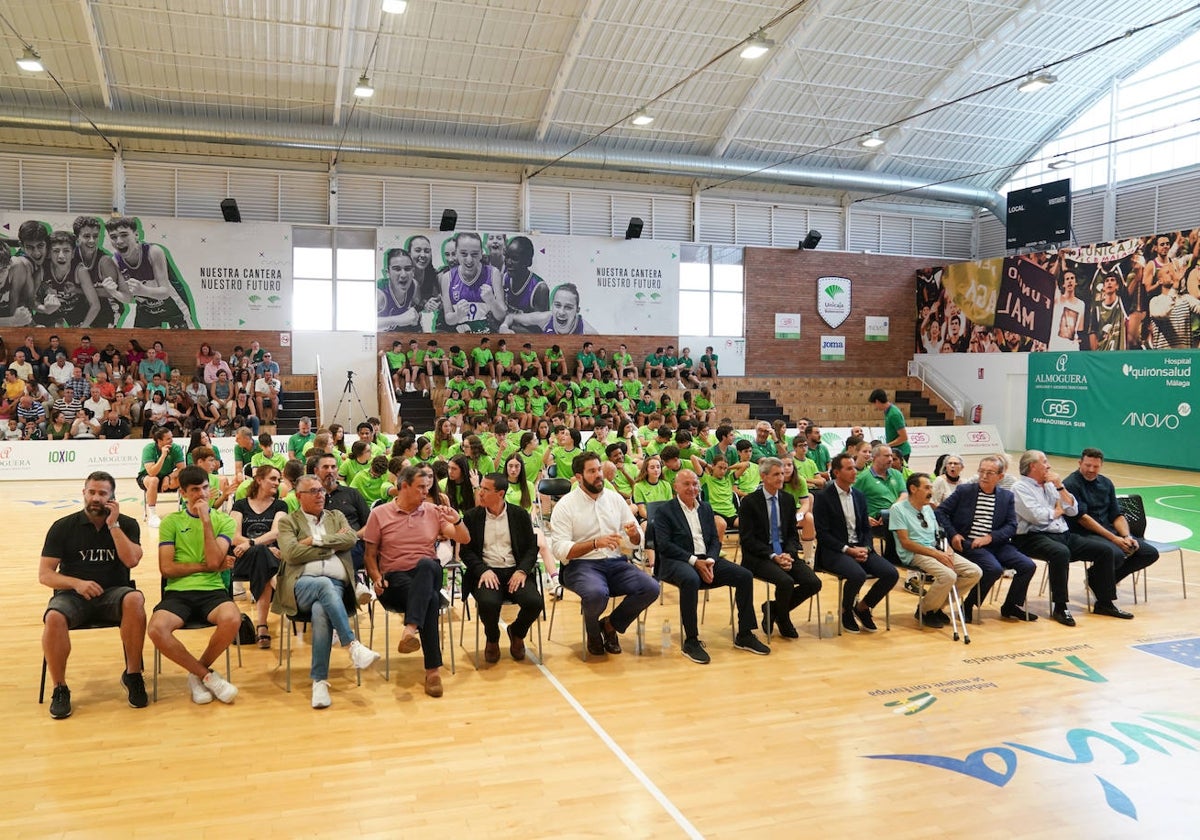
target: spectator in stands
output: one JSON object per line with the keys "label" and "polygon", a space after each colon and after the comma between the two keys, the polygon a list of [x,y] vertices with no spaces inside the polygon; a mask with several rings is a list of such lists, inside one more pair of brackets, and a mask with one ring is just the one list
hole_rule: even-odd
{"label": "spectator in stands", "polygon": [[955,454],[945,455],[939,466],[935,467],[936,478],[933,484],[933,494],[931,500],[931,505],[936,508],[959,486],[964,465],[961,457]]}
{"label": "spectator in stands", "polygon": [[161,374],[163,381],[169,380],[170,370],[166,362],[158,358],[157,350],[152,347],[146,351],[146,356],[137,367],[139,380],[144,383],[151,382],[155,374]]}
{"label": "spectator in stands", "polygon": [[[700,357],[698,369],[698,375],[702,378],[710,378],[714,380],[719,376],[718,363],[719,358],[712,346],[706,346],[704,354]],[[718,387],[715,381],[711,384],[714,389]]]}
{"label": "spectator in stands", "polygon": [[221,352],[213,350],[212,360],[204,366],[203,379],[205,383],[210,385],[217,381],[219,372],[224,371],[228,379],[232,381],[233,373],[229,364],[222,360]]}

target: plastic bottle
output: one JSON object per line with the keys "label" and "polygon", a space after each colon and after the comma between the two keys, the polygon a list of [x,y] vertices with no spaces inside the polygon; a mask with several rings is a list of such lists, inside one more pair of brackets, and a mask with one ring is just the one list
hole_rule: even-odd
{"label": "plastic bottle", "polygon": [[824,619],[825,629],[828,634],[832,635],[836,633],[835,620],[832,611],[827,611],[826,615]]}
{"label": "plastic bottle", "polygon": [[669,650],[671,646],[672,634],[669,620],[663,622],[662,633],[662,641],[661,646],[663,653]]}

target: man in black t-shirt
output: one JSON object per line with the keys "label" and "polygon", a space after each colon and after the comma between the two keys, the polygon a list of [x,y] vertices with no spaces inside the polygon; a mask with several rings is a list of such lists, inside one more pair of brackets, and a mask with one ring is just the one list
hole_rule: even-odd
{"label": "man in black t-shirt", "polygon": [[97,471],[87,477],[83,490],[83,510],[57,520],[48,531],[40,559],[39,582],[55,590],[44,615],[43,650],[53,689],[50,713],[55,720],[71,716],[70,692],[65,679],[66,662],[70,651],[69,630],[97,623],[119,624],[125,655],[125,668],[122,678],[131,707],[143,708],[148,702],[142,675],[142,652],[146,629],[144,596],[131,585],[130,572],[142,558],[138,521],[120,513],[115,496],[115,481],[109,473]]}

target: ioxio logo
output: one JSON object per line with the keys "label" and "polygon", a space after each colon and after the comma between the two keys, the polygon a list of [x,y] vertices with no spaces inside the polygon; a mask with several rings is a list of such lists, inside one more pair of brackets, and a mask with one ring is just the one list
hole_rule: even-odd
{"label": "ioxio logo", "polygon": [[71,450],[58,450],[48,452],[48,463],[74,463],[76,456],[76,452]]}

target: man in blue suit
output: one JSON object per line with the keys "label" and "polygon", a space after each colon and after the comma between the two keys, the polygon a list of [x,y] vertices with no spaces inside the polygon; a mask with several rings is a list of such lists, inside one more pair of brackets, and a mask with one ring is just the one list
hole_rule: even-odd
{"label": "man in blue suit", "polygon": [[679,587],[681,620],[684,638],[682,650],[684,656],[699,664],[708,664],[710,658],[698,636],[697,611],[698,590],[724,586],[733,586],[738,614],[738,628],[733,647],[766,656],[771,650],[753,634],[756,623],[753,604],[753,574],[747,569],[720,557],[721,544],[712,507],[699,499],[700,482],[693,470],[683,469],[676,476],[674,484],[676,497],[656,508],[650,526],[653,530],[656,558],[655,577]]}
{"label": "man in blue suit", "polygon": [[[843,580],[841,616],[844,632],[859,633],[861,628],[873,633],[878,629],[871,615],[871,609],[891,591],[898,579],[898,571],[894,565],[873,550],[867,502],[863,493],[854,486],[857,472],[854,458],[845,452],[833,457],[829,465],[831,481],[815,497],[813,511],[817,540],[816,568],[835,575]],[[875,577],[876,581],[865,596],[856,602],[858,594],[868,577]]]}
{"label": "man in blue suit", "polygon": [[998,486],[1003,476],[1004,461],[998,457],[988,456],[981,459],[977,482],[960,482],[956,490],[939,505],[935,512],[939,524],[945,531],[954,550],[982,568],[982,575],[978,588],[972,590],[963,604],[966,621],[971,621],[974,608],[986,597],[991,587],[1001,576],[1004,569],[1014,569],[1015,575],[1000,611],[1003,617],[1023,621],[1035,621],[1037,616],[1027,611],[1025,604],[1027,590],[1036,568],[1035,563],[1011,544],[1011,539],[1016,533],[1017,523],[1014,493]]}

